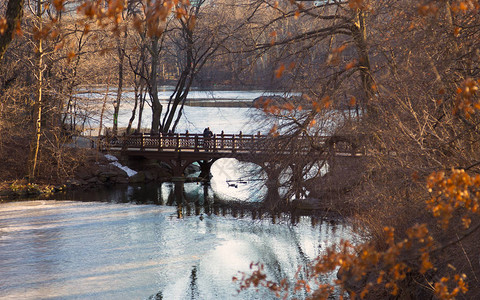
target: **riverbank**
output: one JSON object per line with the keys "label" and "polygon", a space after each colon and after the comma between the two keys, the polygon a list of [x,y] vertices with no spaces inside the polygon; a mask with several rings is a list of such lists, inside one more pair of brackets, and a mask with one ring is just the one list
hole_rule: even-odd
{"label": "riverbank", "polygon": [[[109,154],[104,154],[93,149],[83,148],[84,151],[81,156],[81,161],[72,172],[72,175],[64,178],[52,177],[48,178],[40,177],[34,182],[29,182],[26,178],[0,179],[0,202],[16,200],[17,199],[33,199],[41,197],[48,197],[55,193],[78,190],[91,190],[100,189],[104,187],[109,187],[131,185],[140,185],[154,183],[172,182],[180,179],[173,176],[168,166],[154,161],[150,161],[142,165],[140,169],[134,170],[131,169],[114,156]],[[186,174],[179,180],[183,182],[205,182],[206,179],[191,175],[198,173],[201,169],[196,165],[191,165],[185,170]]]}
{"label": "riverbank", "polygon": [[45,184],[35,184],[29,183],[25,180],[17,180],[13,181],[6,181],[0,182],[0,202],[20,198],[28,198],[43,195],[49,194],[53,192],[59,191],[63,188],[60,186],[56,187],[51,185]]}
{"label": "riverbank", "polygon": [[[47,196],[51,194],[68,190],[83,189],[90,189],[107,185],[126,184],[131,181],[128,180],[139,173],[121,165],[114,156],[107,156],[94,150],[89,150],[84,156],[81,163],[73,170],[72,175],[66,178],[41,178],[34,182],[29,182],[26,178],[20,179],[6,180],[0,181],[0,202],[24,198],[36,198],[42,196]],[[142,181],[136,178],[135,182]]]}

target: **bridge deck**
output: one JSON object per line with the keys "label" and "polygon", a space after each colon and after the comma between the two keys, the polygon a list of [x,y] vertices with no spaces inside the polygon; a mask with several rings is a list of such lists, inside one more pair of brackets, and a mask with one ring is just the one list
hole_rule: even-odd
{"label": "bridge deck", "polygon": [[174,134],[170,135],[156,134],[142,134],[118,137],[112,139],[104,138],[99,140],[98,147],[104,151],[121,151],[128,155],[156,156],[171,157],[182,153],[182,156],[191,156],[209,158],[232,157],[239,157],[245,155],[249,155],[258,157],[272,155],[286,156],[291,155],[306,155],[314,153],[328,153],[338,156],[361,156],[365,153],[350,143],[333,142],[329,136],[312,137],[302,136],[278,136],[262,135],[226,134],[222,133],[208,138],[198,134]]}

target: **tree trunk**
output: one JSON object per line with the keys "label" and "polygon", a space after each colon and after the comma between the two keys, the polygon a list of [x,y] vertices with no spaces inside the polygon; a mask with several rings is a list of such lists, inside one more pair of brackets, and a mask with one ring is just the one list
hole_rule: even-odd
{"label": "tree trunk", "polygon": [[[37,71],[37,82],[38,86],[37,93],[37,98],[34,104],[35,118],[34,116],[35,124],[35,130],[31,148],[31,158],[29,178],[30,181],[33,181],[35,177],[40,147],[40,141],[42,130],[42,103],[43,73],[43,38],[39,37],[37,48],[38,52],[37,53],[38,60]],[[40,33],[42,30],[42,2],[38,0],[37,9],[37,15],[38,27]]]}
{"label": "tree trunk", "polygon": [[141,98],[141,94],[143,93],[143,87],[136,84],[134,88],[135,90],[135,97],[134,108],[133,106],[131,117],[130,117],[126,131],[126,133],[128,136],[131,132],[132,125],[135,118],[136,112],[138,106],[139,98]]}
{"label": "tree trunk", "polygon": [[146,92],[143,92],[140,96],[140,102],[139,113],[137,127],[137,132],[141,132],[141,126],[143,114],[144,106],[145,102]]}
{"label": "tree trunk", "polygon": [[151,97],[152,103],[152,117],[151,132],[155,134],[159,132],[161,114],[162,110],[162,105],[161,105],[158,97],[157,76],[157,68],[159,60],[158,46],[159,38],[154,36],[152,39],[152,45],[151,54],[152,58],[150,79],[149,88],[149,93]]}
{"label": "tree trunk", "polygon": [[0,35],[0,61],[2,60],[8,46],[13,39],[16,27],[21,21],[23,14],[23,10],[24,0],[9,0],[7,7],[6,14],[7,27],[4,33]]}
{"label": "tree trunk", "polygon": [[169,109],[171,103],[171,110],[167,109],[162,125],[162,129],[164,133],[168,132],[172,124],[178,105],[186,100],[193,78],[195,70],[195,64],[193,54],[193,32],[185,27],[184,27],[186,38],[187,47],[186,56],[186,61],[185,68],[182,73],[178,82],[175,90],[171,97],[170,96]]}
{"label": "tree trunk", "polygon": [[367,38],[366,31],[365,12],[358,9],[356,17],[356,21],[353,30],[353,37],[358,54],[359,58],[360,75],[361,79],[362,88],[364,95],[363,108],[366,109],[366,112],[369,117],[375,118],[377,112],[374,103],[375,94],[376,88],[372,76],[367,44],[366,40]]}
{"label": "tree trunk", "polygon": [[124,59],[125,55],[124,50],[126,42],[126,31],[125,33],[124,41],[123,45],[121,44],[120,37],[118,37],[117,42],[117,49],[119,61],[118,64],[118,85],[116,99],[114,106],[113,126],[112,130],[113,136],[116,136],[118,132],[118,118],[121,101],[122,94],[123,88],[123,71]]}
{"label": "tree trunk", "polygon": [[110,82],[110,74],[109,74],[107,82],[107,87],[105,95],[103,101],[103,103],[100,116],[99,128],[98,132],[98,136],[102,136],[101,135],[103,124],[103,118],[106,105],[106,102],[108,98]]}

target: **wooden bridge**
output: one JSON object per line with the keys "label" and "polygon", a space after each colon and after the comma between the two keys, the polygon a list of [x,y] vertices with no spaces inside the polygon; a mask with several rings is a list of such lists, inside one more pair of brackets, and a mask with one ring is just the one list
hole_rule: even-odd
{"label": "wooden bridge", "polygon": [[182,176],[185,168],[193,162],[207,164],[209,168],[214,161],[220,158],[235,158],[256,163],[270,161],[274,158],[308,156],[312,159],[319,160],[334,156],[344,156],[357,157],[365,155],[364,150],[359,148],[347,138],[335,136],[322,136],[312,137],[301,135],[293,136],[279,135],[275,136],[258,134],[251,135],[245,134],[225,134],[222,130],[222,134],[215,134],[211,137],[205,137],[200,134],[191,134],[187,133],[179,134],[150,134],[146,133],[110,138],[106,137],[98,140],[98,146],[100,150],[108,152],[118,152],[129,157],[140,157],[162,161],[171,166],[174,176]]}

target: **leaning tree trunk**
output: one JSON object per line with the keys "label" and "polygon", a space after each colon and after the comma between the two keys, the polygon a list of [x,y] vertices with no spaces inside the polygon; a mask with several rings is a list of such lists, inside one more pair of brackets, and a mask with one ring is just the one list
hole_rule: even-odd
{"label": "leaning tree trunk", "polygon": [[[103,101],[102,109],[101,109],[99,125],[98,136],[101,136],[103,124],[103,119],[106,106],[107,99],[108,99],[110,83],[110,75],[109,73],[107,81],[107,85],[105,95]],[[105,133],[104,133],[105,135],[107,134]]]}
{"label": "leaning tree trunk", "polygon": [[194,45],[193,37],[193,33],[187,26],[183,26],[185,31],[187,47],[186,48],[186,62],[184,70],[182,72],[174,92],[170,98],[169,104],[163,120],[162,129],[165,134],[171,128],[174,117],[177,111],[178,106],[186,100],[193,78],[195,70],[194,69],[196,64],[194,61],[193,47]]}
{"label": "leaning tree trunk", "polygon": [[141,94],[143,93],[143,87],[136,84],[135,85],[134,90],[135,96],[134,103],[134,107],[133,107],[131,116],[129,120],[128,125],[126,129],[126,133],[128,136],[131,132],[132,125],[135,119],[136,111],[138,106],[139,98],[141,98]]}

